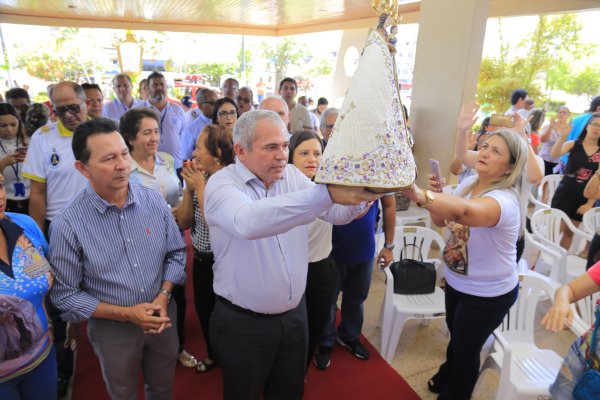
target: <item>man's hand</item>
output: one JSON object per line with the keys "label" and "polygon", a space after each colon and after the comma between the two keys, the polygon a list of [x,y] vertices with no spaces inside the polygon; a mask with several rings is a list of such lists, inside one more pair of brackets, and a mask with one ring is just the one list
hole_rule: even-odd
{"label": "man's hand", "polygon": [[69,348],[73,351],[77,350],[77,345],[80,339],[81,334],[80,333],[80,323],[73,323],[69,322],[67,325],[66,334],[66,338],[64,344],[64,348]]}
{"label": "man's hand", "polygon": [[373,202],[379,199],[384,194],[377,194],[369,192],[363,187],[356,187],[327,184],[327,188],[331,199],[335,204],[350,205],[357,205],[363,202]]}
{"label": "man's hand", "polygon": [[393,257],[392,250],[388,249],[384,247],[385,248],[382,248],[377,257],[378,266],[382,268],[384,268],[388,267],[391,262],[393,261]]}
{"label": "man's hand", "polygon": [[[169,302],[168,297],[161,293],[160,292],[152,303],[152,304],[158,306],[159,308],[158,312],[155,312],[155,316],[157,314],[161,317],[166,317],[168,320],[168,304]],[[169,322],[165,322],[157,329],[150,329],[145,332],[150,333],[158,334],[165,330],[165,329],[169,328],[173,325]]]}
{"label": "man's hand", "polygon": [[138,326],[147,333],[160,333],[159,329],[165,330],[164,329],[171,326],[170,321],[166,313],[161,313],[161,305],[156,304],[154,303],[142,303],[129,307],[127,317],[128,322],[130,322]]}

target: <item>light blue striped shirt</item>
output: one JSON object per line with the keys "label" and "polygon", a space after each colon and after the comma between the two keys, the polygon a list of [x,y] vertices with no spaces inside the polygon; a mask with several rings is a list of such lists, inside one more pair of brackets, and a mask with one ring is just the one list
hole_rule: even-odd
{"label": "light blue striped shirt", "polygon": [[358,206],[349,207],[333,204],[325,185],[317,185],[312,182],[293,165],[287,165],[282,179],[273,182],[267,190],[261,180],[238,160],[236,164],[229,165],[213,175],[207,183],[205,194],[205,215],[209,228],[211,245],[214,255],[214,289],[215,293],[246,309],[269,314],[281,313],[297,307],[305,290],[308,265],[308,234],[306,225],[319,218],[334,224],[346,224],[354,219],[363,209]]}
{"label": "light blue striped shirt", "polygon": [[89,184],[80,192],[69,206],[53,219],[50,229],[50,260],[55,276],[55,282],[50,294],[51,300],[63,312],[62,319],[72,322],[87,320],[91,317],[100,302],[121,306],[131,306],[145,302],[152,302],[158,294],[163,281],[169,281],[177,285],[185,284],[185,246],[176,223],[166,203],[160,194],[154,190],[140,185],[130,184],[128,199],[122,209],[108,203],[97,194]]}

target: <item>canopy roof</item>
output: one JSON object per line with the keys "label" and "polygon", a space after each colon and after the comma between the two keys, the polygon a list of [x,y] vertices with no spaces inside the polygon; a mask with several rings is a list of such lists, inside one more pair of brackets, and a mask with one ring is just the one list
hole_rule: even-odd
{"label": "canopy roof", "polygon": [[[340,29],[362,28],[372,26],[376,20],[369,0],[175,0],[0,0],[0,22],[56,26],[96,27],[129,29],[244,34],[277,36]],[[506,16],[592,9],[600,7],[598,0],[490,0],[490,16]],[[418,22],[420,6],[420,0],[399,0],[403,22]]]}

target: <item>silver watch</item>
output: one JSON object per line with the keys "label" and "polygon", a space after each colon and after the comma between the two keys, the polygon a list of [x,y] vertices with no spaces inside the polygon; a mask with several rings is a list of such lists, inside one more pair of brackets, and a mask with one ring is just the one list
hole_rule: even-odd
{"label": "silver watch", "polygon": [[172,293],[166,289],[165,288],[161,288],[159,292],[161,294],[165,295],[167,298],[170,303],[172,297]]}
{"label": "silver watch", "polygon": [[389,250],[393,250],[395,248],[395,244],[392,243],[392,244],[385,243],[384,245],[384,249],[385,248]]}

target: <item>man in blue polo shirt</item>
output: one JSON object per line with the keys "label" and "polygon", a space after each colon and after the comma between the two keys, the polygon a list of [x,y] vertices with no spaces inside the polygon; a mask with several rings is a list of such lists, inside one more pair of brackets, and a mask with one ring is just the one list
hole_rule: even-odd
{"label": "man in blue polo shirt", "polygon": [[[321,337],[319,348],[315,358],[315,364],[317,368],[323,370],[328,368],[330,364],[330,353],[337,337],[337,342],[352,353],[356,357],[366,361],[370,356],[368,351],[359,340],[363,322],[364,312],[364,303],[369,292],[376,248],[375,236],[378,207],[374,204],[365,216],[346,225],[334,225],[333,229],[331,257],[334,261],[338,274],[338,288],[336,293],[343,292],[341,307],[341,320],[337,330],[335,324],[336,304],[332,304],[330,318]],[[392,251],[394,247],[395,213],[395,195],[387,195],[381,198],[383,226],[385,238],[385,244],[377,256],[377,260],[385,267],[393,260]]]}

